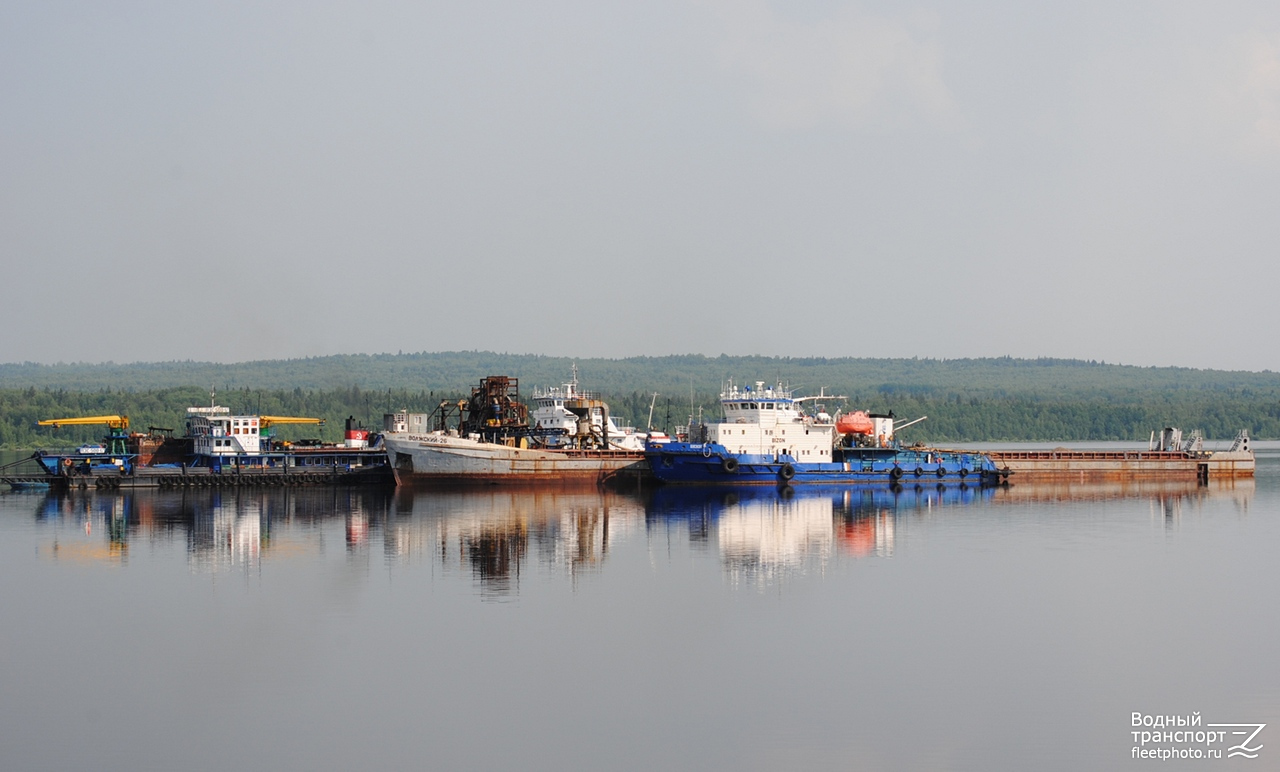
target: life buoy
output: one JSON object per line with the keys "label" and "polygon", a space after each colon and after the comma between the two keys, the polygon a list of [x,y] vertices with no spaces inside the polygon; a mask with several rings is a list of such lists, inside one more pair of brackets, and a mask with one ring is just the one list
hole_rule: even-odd
{"label": "life buoy", "polygon": [[917,466],[914,471],[914,475],[917,477],[921,477],[924,473],[923,467]]}
{"label": "life buoy", "polygon": [[899,480],[903,475],[903,471],[899,466],[894,466],[890,472],[890,477],[895,481]]}
{"label": "life buoy", "polygon": [[784,480],[791,480],[795,474],[795,468],[789,463],[784,463],[779,470],[780,477]]}
{"label": "life buoy", "polygon": [[737,459],[731,456],[727,456],[722,459],[721,464],[724,471],[731,474],[736,472],[739,467],[739,463]]}
{"label": "life buoy", "polygon": [[940,464],[936,471],[936,475],[940,478],[945,477],[947,473],[946,469],[942,466]]}

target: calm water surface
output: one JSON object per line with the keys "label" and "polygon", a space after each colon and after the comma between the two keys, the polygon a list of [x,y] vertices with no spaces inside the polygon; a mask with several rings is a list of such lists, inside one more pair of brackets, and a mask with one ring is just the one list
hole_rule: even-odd
{"label": "calm water surface", "polygon": [[661,491],[643,496],[596,493],[418,492],[319,490],[55,495],[0,493],[0,769],[887,769],[920,770],[1129,769],[1153,763],[1132,759],[1131,714],[1202,715],[1204,722],[1268,723],[1257,760],[1183,761],[1180,768],[1280,769],[1280,568],[1280,455],[1263,453],[1257,480],[1221,486],[1013,487],[1004,491],[838,490]]}

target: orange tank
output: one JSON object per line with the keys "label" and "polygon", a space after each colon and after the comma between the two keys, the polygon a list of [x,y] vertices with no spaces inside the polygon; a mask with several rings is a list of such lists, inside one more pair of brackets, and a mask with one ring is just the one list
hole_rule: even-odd
{"label": "orange tank", "polygon": [[854,434],[871,435],[874,430],[874,425],[868,414],[862,410],[840,415],[836,425],[837,432],[841,434]]}

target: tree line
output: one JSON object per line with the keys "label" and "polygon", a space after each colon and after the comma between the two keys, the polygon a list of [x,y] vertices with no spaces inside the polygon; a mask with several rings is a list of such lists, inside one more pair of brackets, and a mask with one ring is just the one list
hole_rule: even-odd
{"label": "tree line", "polygon": [[929,442],[1024,440],[1143,440],[1163,425],[1201,431],[1208,438],[1230,439],[1242,428],[1258,438],[1280,438],[1280,374],[1129,366],[1082,360],[994,358],[957,360],[675,355],[618,359],[552,357],[479,352],[350,355],[228,364],[192,362],[117,364],[0,364],[0,448],[64,447],[100,436],[103,427],[36,429],[36,420],[104,414],[129,414],[134,430],[158,427],[184,431],[186,407],[210,404],[210,395],[237,414],[297,415],[326,419],[325,427],[280,426],[281,437],[341,439],[344,419],[350,415],[376,431],[384,413],[402,409],[427,413],[444,400],[457,401],[485,376],[501,374],[517,377],[526,402],[535,390],[565,383],[576,364],[583,389],[598,392],[610,403],[615,416],[644,429],[653,406],[653,427],[669,431],[693,417],[719,418],[718,394],[727,384],[782,383],[803,395],[825,391],[848,399],[828,401],[829,412],[842,408],[894,413],[904,421],[927,415],[929,420],[905,430],[902,439]]}
{"label": "tree line", "polygon": [[[1103,392],[1087,397],[1068,394],[907,388],[884,384],[864,392],[828,390],[849,398],[828,400],[827,411],[858,409],[895,414],[902,422],[927,415],[929,419],[903,431],[902,440],[928,442],[995,441],[1146,440],[1151,431],[1167,425],[1199,430],[1209,439],[1229,439],[1244,428],[1255,438],[1280,438],[1280,400],[1277,395],[1226,390],[1174,390],[1125,393]],[[129,415],[133,431],[146,431],[151,427],[184,433],[187,407],[211,404],[208,389],[189,386],[161,389],[80,391],[56,388],[0,389],[0,448],[66,448],[101,437],[106,427],[36,427],[36,421],[94,415]],[[277,426],[281,438],[341,440],[348,415],[372,430],[381,430],[383,414],[403,409],[413,412],[430,412],[443,401],[455,402],[470,393],[470,388],[435,390],[388,389],[372,390],[353,386],[333,389],[235,389],[216,393],[215,400],[237,414],[305,416],[325,419],[325,426]],[[666,394],[632,390],[602,393],[617,421],[647,429],[652,405],[652,427],[670,432],[691,418],[719,419],[718,390]],[[521,391],[526,401],[532,396],[531,389]]]}
{"label": "tree line", "polygon": [[523,391],[564,383],[576,363],[584,388],[616,395],[635,389],[688,400],[689,393],[715,393],[730,379],[743,383],[782,381],[801,391],[815,393],[822,387],[852,395],[879,393],[955,394],[980,396],[1025,395],[1080,399],[1207,391],[1249,396],[1280,396],[1280,374],[1271,372],[1237,372],[1168,367],[1138,367],[1083,360],[994,358],[976,359],[898,359],[680,355],[615,359],[555,357],[474,352],[350,355],[238,363],[176,362],[122,364],[0,364],[0,389],[41,389],[137,391],[195,387],[226,392],[244,389],[333,391],[355,387],[368,391],[410,389],[431,392],[466,390],[484,376],[502,374],[518,377]]}

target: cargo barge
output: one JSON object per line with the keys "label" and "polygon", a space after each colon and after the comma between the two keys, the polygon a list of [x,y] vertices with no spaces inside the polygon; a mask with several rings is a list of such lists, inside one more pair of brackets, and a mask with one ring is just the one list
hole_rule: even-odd
{"label": "cargo barge", "polygon": [[1016,482],[1069,482],[1089,483],[1137,480],[1185,480],[1206,483],[1210,480],[1252,478],[1255,472],[1255,459],[1247,431],[1240,431],[1229,450],[1207,451],[1203,449],[1203,440],[1196,435],[1183,442],[1181,431],[1170,427],[1162,430],[1159,435],[1153,434],[1147,450],[1080,450],[1061,448],[1046,450],[989,450],[984,452],[1002,472],[1008,471]]}
{"label": "cargo barge", "polygon": [[153,427],[146,433],[130,432],[128,416],[98,416],[42,421],[45,426],[106,424],[110,430],[100,443],[84,445],[75,451],[58,453],[36,451],[32,456],[0,468],[0,482],[15,488],[102,489],[235,487],[239,486],[391,484],[393,480],[380,441],[348,418],[344,443],[292,443],[276,441],[270,434],[272,424],[304,423],[321,424],[321,419],[275,416],[231,415],[228,408],[214,405],[188,408],[186,435],[173,438],[172,430]]}
{"label": "cargo barge", "polygon": [[545,420],[530,421],[528,409],[520,400],[518,378],[496,375],[484,378],[467,399],[443,403],[430,414],[399,412],[384,415],[383,441],[395,480],[400,485],[577,485],[632,484],[648,474],[641,445],[645,436],[619,429],[608,414],[608,406],[596,395],[576,391],[576,373],[572,385],[540,396],[548,413]]}

